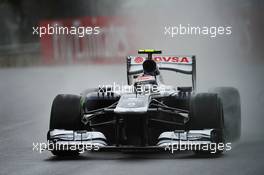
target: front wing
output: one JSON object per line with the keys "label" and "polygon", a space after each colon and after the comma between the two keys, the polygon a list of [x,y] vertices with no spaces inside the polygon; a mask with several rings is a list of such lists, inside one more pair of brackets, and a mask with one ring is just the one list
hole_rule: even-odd
{"label": "front wing", "polygon": [[156,151],[165,151],[170,150],[176,147],[180,150],[184,150],[180,148],[185,148],[185,150],[193,150],[193,147],[215,143],[214,138],[214,134],[216,130],[212,129],[196,130],[192,130],[186,131],[180,130],[164,132],[157,138],[157,144],[152,146],[146,145],[142,146],[124,145],[107,145],[107,139],[103,133],[95,131],[84,131],[60,130],[56,129],[48,131],[48,141],[53,144],[55,144],[57,149],[63,149],[67,148],[76,147],[83,150],[94,151],[149,151],[147,150]]}

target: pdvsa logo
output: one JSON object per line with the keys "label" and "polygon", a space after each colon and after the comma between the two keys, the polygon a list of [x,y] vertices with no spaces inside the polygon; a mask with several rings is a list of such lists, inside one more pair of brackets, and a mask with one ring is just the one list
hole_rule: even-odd
{"label": "pdvsa logo", "polygon": [[135,63],[142,63],[144,60],[144,58],[142,57],[136,57],[134,60]]}
{"label": "pdvsa logo", "polygon": [[186,57],[182,57],[168,56],[157,56],[152,59],[157,62],[161,62],[176,63],[187,64],[191,64],[192,62],[191,58]]}

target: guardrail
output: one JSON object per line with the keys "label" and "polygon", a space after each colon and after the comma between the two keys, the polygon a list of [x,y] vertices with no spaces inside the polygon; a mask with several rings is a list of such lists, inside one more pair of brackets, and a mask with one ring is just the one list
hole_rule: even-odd
{"label": "guardrail", "polygon": [[8,45],[0,46],[0,67],[6,67],[25,66],[31,66],[40,65],[41,63],[40,47],[40,43],[36,42],[38,43],[28,43],[24,44]]}

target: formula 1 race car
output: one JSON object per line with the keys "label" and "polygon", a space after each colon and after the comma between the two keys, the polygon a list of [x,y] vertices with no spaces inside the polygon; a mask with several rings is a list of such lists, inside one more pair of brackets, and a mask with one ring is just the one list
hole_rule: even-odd
{"label": "formula 1 race car", "polygon": [[[71,95],[61,94],[56,96],[52,105],[49,130],[47,136],[48,142],[52,144],[50,151],[55,155],[59,156],[72,155],[77,155],[81,152],[89,150],[96,151],[112,150],[113,151],[130,151],[191,150],[196,153],[215,154],[217,155],[230,148],[229,142],[237,140],[240,136],[241,121],[240,110],[240,97],[237,89],[230,87],[220,87],[209,90],[207,93],[196,93],[196,56],[157,56],[161,51],[147,49],[149,50],[139,50],[138,54],[145,54],[148,56],[127,56],[127,77],[128,85],[120,87],[108,86],[101,86],[97,88],[84,91],[81,95]],[[192,86],[175,86],[165,85],[162,77],[163,71],[172,71],[181,74],[189,75]]]}

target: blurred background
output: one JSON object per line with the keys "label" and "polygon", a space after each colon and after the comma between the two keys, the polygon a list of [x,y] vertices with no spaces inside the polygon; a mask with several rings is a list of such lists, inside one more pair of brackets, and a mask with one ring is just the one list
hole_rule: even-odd
{"label": "blurred background", "polygon": [[[139,48],[153,47],[162,49],[166,52],[180,54],[198,54],[203,51],[210,52],[219,50],[222,56],[225,52],[227,57],[243,57],[249,61],[253,59],[256,62],[261,62],[263,39],[263,2],[260,0],[236,0],[231,2],[227,0],[219,1],[195,1],[189,0],[185,2],[168,0],[162,1],[150,1],[144,0],[140,1],[118,0],[91,0],[87,1],[83,0],[72,1],[68,0],[41,0],[37,1],[31,0],[0,0],[0,20],[1,24],[0,33],[0,66],[4,67],[13,66],[25,66],[62,63],[69,64],[86,60],[117,62],[124,60],[119,58],[127,54],[132,53]],[[203,36],[181,36],[173,38],[164,35],[164,26],[178,26],[178,24],[196,26],[232,26],[232,33],[231,37],[222,36],[215,38],[211,38]],[[81,38],[74,36],[59,36],[55,35],[51,36],[45,35],[41,38],[33,34],[33,27],[47,26],[46,25],[58,24],[61,26],[100,26],[102,31],[99,37],[88,36]]]}

